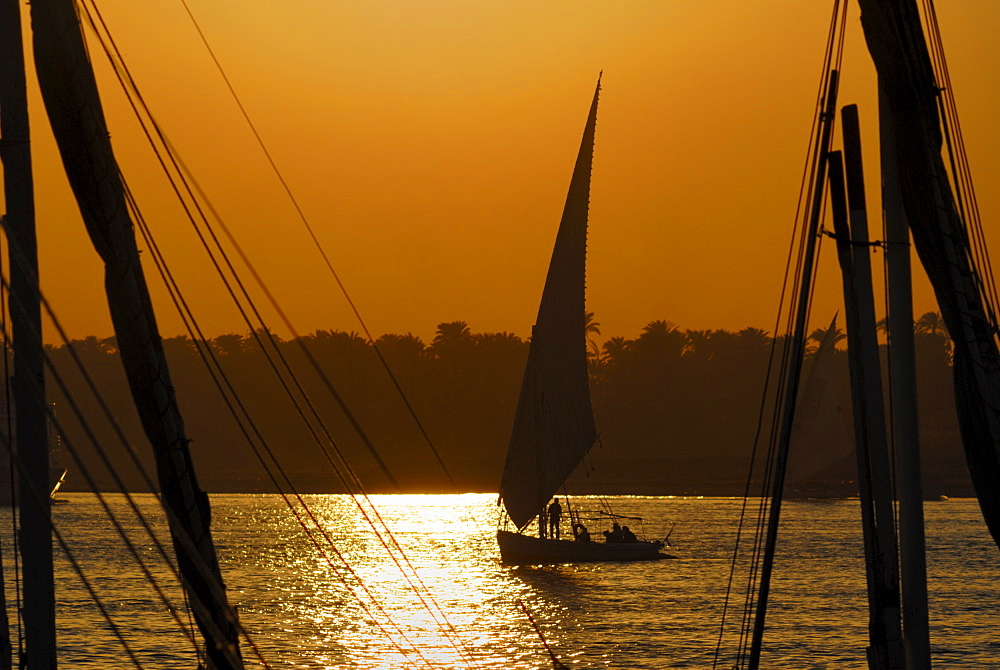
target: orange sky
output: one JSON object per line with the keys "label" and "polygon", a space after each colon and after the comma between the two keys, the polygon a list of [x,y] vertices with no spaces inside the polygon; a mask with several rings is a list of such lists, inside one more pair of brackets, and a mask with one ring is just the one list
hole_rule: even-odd
{"label": "orange sky", "polygon": [[[596,76],[605,70],[593,171],[588,300],[606,336],[635,336],[651,319],[669,319],[682,328],[773,327],[820,70],[831,3],[776,0],[763,4],[734,0],[551,1],[367,0],[359,2],[240,0],[187,0],[373,333],[412,331],[429,341],[438,322],[466,319],[473,330],[529,334]],[[99,5],[157,118],[196,174],[302,334],[320,328],[359,329],[229,96],[180,4],[100,0]],[[996,255],[1000,238],[1000,139],[995,129],[995,102],[1000,99],[1000,6],[992,0],[966,0],[937,7],[984,221]],[[97,264],[58,168],[47,122],[36,114],[33,127],[43,287],[71,336],[111,335]],[[101,55],[93,48],[118,158],[207,335],[246,331],[156,173]],[[874,79],[854,8],[841,100],[860,104],[862,126],[874,141]],[[825,324],[841,304],[833,245],[824,245],[814,323]],[[151,278],[164,336],[183,332],[156,279]],[[917,286],[916,313],[937,309],[924,282]],[[42,111],[36,94],[31,111]]]}

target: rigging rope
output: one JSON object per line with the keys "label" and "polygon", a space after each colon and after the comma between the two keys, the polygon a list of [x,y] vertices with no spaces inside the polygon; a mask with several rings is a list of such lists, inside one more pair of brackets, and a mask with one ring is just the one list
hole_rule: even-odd
{"label": "rigging rope", "polygon": [[[765,526],[773,504],[767,493],[773,486],[781,423],[780,413],[788,386],[795,381],[788,378],[792,356],[798,355],[791,348],[796,315],[792,306],[799,302],[802,290],[810,291],[805,297],[807,315],[811,304],[811,292],[818,264],[812,264],[808,287],[801,284],[806,252],[813,245],[819,246],[821,239],[811,240],[808,223],[812,210],[822,211],[824,191],[817,192],[816,184],[824,154],[828,147],[820,146],[820,128],[824,122],[833,123],[833,119],[825,119],[825,109],[830,91],[830,71],[840,71],[843,57],[847,12],[847,3],[834,0],[813,120],[786,265],[768,368],[764,383],[754,441],[749,460],[750,470],[746,482],[725,596],[712,667],[717,669],[722,659],[728,615],[742,555],[746,555],[747,571],[735,655],[735,668],[743,668],[746,663],[754,610],[757,601]],[[751,547],[743,548],[743,539],[760,447],[765,438],[767,443],[764,460],[764,470],[759,480],[760,494]],[[773,406],[770,427],[764,430],[768,408]],[[821,199],[819,203],[812,201],[816,197]]]}
{"label": "rigging rope", "polygon": [[969,263],[979,270],[980,290],[994,334],[998,329],[998,306],[1000,302],[984,233],[983,226],[958,113],[953,86],[948,67],[934,0],[923,0],[924,19],[935,78],[940,84],[938,101],[941,124],[948,155],[960,217],[969,235],[973,256]]}
{"label": "rigging rope", "polygon": [[[134,655],[122,636],[117,626],[111,618],[103,601],[90,584],[71,549],[67,545],[56,527],[53,523],[49,529],[57,540],[74,569],[117,638],[121,641],[134,665],[141,667]],[[38,502],[48,502],[48,492],[38,490],[33,481],[22,473],[20,480],[23,484],[22,490]],[[20,459],[16,457],[12,444],[6,435],[0,435],[4,448],[14,455],[13,466],[22,467]],[[122,535],[134,557],[138,559],[133,545]],[[67,444],[71,453],[75,458],[75,451],[67,439]],[[1,278],[5,289],[7,286],[7,280],[5,276]],[[9,338],[6,327],[2,333],[5,338]],[[169,609],[173,610],[168,601],[164,601]],[[51,410],[48,411],[51,419]],[[85,476],[90,474],[86,471]]]}
{"label": "rigging rope", "polygon": [[[186,174],[186,170],[183,168],[183,164],[179,163],[179,159],[176,158],[176,156],[171,154],[172,150],[169,144],[159,128],[156,124],[148,110],[145,108],[145,104],[137,90],[135,90],[135,96],[139,101],[144,108],[156,133],[160,138],[167,150],[168,155],[173,163],[177,171],[181,176],[181,181],[184,182],[183,176]],[[126,84],[123,80],[123,75],[121,71],[119,71],[119,67],[118,63],[114,57],[112,57],[108,46],[104,41],[101,37],[105,50],[112,62],[118,74],[119,78],[127,92],[131,89],[135,89],[134,82],[131,81],[131,76],[127,72],[127,67],[124,76],[129,79],[129,84]],[[383,522],[380,517],[379,520],[385,530],[384,531],[392,540],[392,542],[403,557],[405,562],[408,564],[408,560],[405,556],[398,544],[388,531],[388,529]],[[260,341],[259,332],[251,326],[251,331],[258,343],[258,346],[267,354],[268,349],[264,345],[264,343]],[[270,336],[270,332],[264,327],[262,330],[264,334],[268,336],[268,339],[272,347],[278,354],[280,357],[280,351],[277,347],[277,344],[274,339]],[[391,555],[392,552],[387,545],[382,533],[369,518],[369,522],[382,542],[390,552]],[[350,479],[354,480],[356,484],[360,485],[360,483],[357,479],[356,475],[350,470],[349,466],[341,453],[337,455],[340,456],[344,465],[349,471],[350,475]],[[330,391],[336,396],[337,395],[336,391],[329,382],[325,375],[323,375],[325,383]],[[190,187],[187,187],[187,191],[189,195],[194,202],[195,206],[200,212],[200,208],[197,204],[196,200],[191,193]],[[347,484],[347,483],[339,469],[335,464],[331,463],[335,469],[341,477],[343,483]],[[100,38],[99,30],[98,32],[97,29],[92,17],[91,18],[88,13],[88,19],[91,21],[91,25],[94,29],[98,33]],[[324,426],[323,430],[326,434],[336,450],[336,444],[332,440],[332,436],[329,435],[328,431],[326,431]],[[319,419],[318,414],[315,410],[315,408],[312,408],[310,403],[310,408],[318,421],[320,421],[321,427],[323,423]],[[404,571],[404,576],[406,576],[408,581],[411,581],[411,585],[418,594],[420,593],[420,590],[413,586],[411,579]],[[409,566],[414,579],[420,580],[411,566]],[[294,377],[294,373],[292,373],[290,367],[285,362],[285,366],[289,374]],[[215,237],[214,238],[214,232],[212,235],[215,242],[219,249],[221,249],[221,245]],[[235,270],[231,267],[233,266],[227,262],[228,266],[231,272],[235,275]],[[454,632],[454,628],[450,624],[446,624],[453,634]],[[369,500],[368,503],[371,507],[373,511],[377,517],[377,512],[371,504]],[[163,160],[161,157],[161,165],[163,165],[166,172],[168,172],[169,177],[169,172],[163,162]],[[301,386],[297,386],[304,398],[305,394],[301,389]],[[248,264],[252,272],[253,270],[252,266],[249,265],[249,261],[244,257],[244,259]],[[207,216],[206,218],[202,212],[201,216],[205,219],[205,225],[207,225]],[[118,57],[118,61],[121,61],[120,53],[117,53],[117,49],[115,49]],[[440,611],[440,607],[437,606],[439,614],[443,617],[443,612]],[[150,133],[147,129],[147,137],[150,138],[152,144],[152,140],[150,136]],[[367,519],[367,513],[362,506],[362,510]],[[306,352],[307,356],[311,359],[311,355],[307,350]],[[188,214],[189,218],[193,218],[189,210]],[[360,426],[359,424],[355,427],[360,431]],[[262,282],[260,282],[265,291],[266,291],[266,286],[263,286]],[[175,192],[179,191],[175,184]],[[231,241],[235,244],[235,240],[232,239],[230,234]],[[183,198],[181,198],[179,192],[178,197],[182,200],[183,204]],[[133,109],[135,109],[135,103],[133,100]],[[393,553],[393,559],[398,561]],[[244,289],[244,295],[248,297],[248,293],[247,295]],[[188,205],[184,204],[186,211]],[[273,300],[271,301],[277,303],[273,299],[270,295],[269,296]],[[308,423],[308,419],[302,418]],[[264,463],[266,469],[268,467],[266,463]],[[352,490],[348,484],[348,490]],[[226,231],[227,235],[229,235],[228,229]],[[320,373],[323,372],[320,370],[316,370]],[[190,176],[188,174],[188,180],[190,180]],[[151,241],[147,237],[147,242]],[[130,94],[130,100],[133,98]],[[141,223],[140,227],[144,227]],[[148,232],[148,228],[144,230]],[[280,372],[279,374],[279,378],[281,378]],[[306,397],[306,401],[308,404],[308,400]],[[426,590],[426,586],[422,588]],[[437,619],[437,615],[435,615],[435,619]],[[431,614],[434,614],[433,609]],[[204,244],[204,238],[202,238],[203,242]],[[315,364],[314,360],[311,361]],[[124,65],[122,62],[122,68]],[[173,180],[172,176],[170,180]],[[206,245],[205,245],[207,250],[207,243]],[[220,275],[224,274],[220,272]],[[275,303],[275,307],[277,308],[277,306]],[[344,407],[344,408],[346,412],[346,407]],[[217,268],[219,266],[216,264]],[[238,278],[236,280],[238,283]],[[250,299],[247,297],[248,301]],[[291,394],[289,391],[290,395],[295,395]],[[318,367],[318,365],[314,367]],[[354,495],[352,492],[352,496]],[[273,453],[272,456],[273,459]]]}
{"label": "rigging rope", "polygon": [[352,299],[291,188],[282,173],[215,53],[201,27],[185,0],[180,0],[198,35],[262,152],[265,158],[285,192],[321,257],[328,271],[334,280],[359,323],[369,342],[425,441],[445,474],[453,489],[457,489],[456,483],[402,387],[383,355],[355,303]]}
{"label": "rigging rope", "polygon": [[[96,483],[90,475],[88,470],[79,457],[71,441],[67,439],[67,447],[91,488],[96,492],[107,514],[112,520],[133,556],[139,564],[148,580],[156,587],[168,609],[173,613],[176,609],[165,598],[152,576],[139,558],[134,546],[124,534],[115,516],[100,493]],[[91,390],[98,399],[109,420],[114,424],[115,431],[122,442],[131,455],[151,490],[156,488],[135,454],[131,449],[121,430],[118,426],[85,369],[83,369],[82,364],[71,344],[48,305],[44,303],[49,315],[53,320],[74,360],[80,368]],[[99,454],[118,484],[120,489],[126,494],[136,514],[140,519],[153,540],[157,544],[171,568],[174,569],[170,563],[162,546],[150,529],[148,523],[144,521],[142,516],[129,495],[117,473],[111,464],[103,448],[90,430],[82,413],[76,405],[65,386],[59,377],[60,386],[69,399],[75,413],[97,449]],[[54,369],[51,360],[47,359],[46,363],[49,367],[50,371],[58,377],[58,373]],[[184,629],[184,623],[178,620],[179,625]],[[252,640],[247,640],[254,646]]]}
{"label": "rigging rope", "polygon": [[[43,351],[43,359],[47,370],[66,399],[72,413],[79,423],[84,433],[112,477],[119,490],[123,493],[133,512],[167,566],[180,583],[180,577],[164,546],[141,511],[112,463],[106,450],[91,428],[86,416],[70,392],[62,376],[52,361],[48,351]],[[176,614],[177,608],[172,605],[140,556],[134,544],[126,534],[122,525],[99,488],[88,467],[51,406],[47,404],[46,409],[49,420],[63,436],[66,448],[79,471],[97,498],[101,506],[137,564],[168,610],[194,644],[193,635]],[[90,391],[94,396],[121,443],[132,457],[133,461],[150,490],[155,491],[156,487],[132,448],[93,381],[44,296],[40,296],[41,303],[62,338],[67,350]],[[12,257],[18,262],[23,262],[20,254],[16,250]],[[2,280],[5,287],[8,280],[3,276]]]}

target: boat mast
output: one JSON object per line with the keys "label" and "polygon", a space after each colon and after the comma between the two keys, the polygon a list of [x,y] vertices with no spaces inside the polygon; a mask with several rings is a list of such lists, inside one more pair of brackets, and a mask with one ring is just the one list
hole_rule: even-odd
{"label": "boat mast", "polygon": [[162,502],[167,516],[182,582],[204,641],[208,668],[215,670],[242,670],[236,614],[228,603],[210,531],[210,512],[207,495],[197,483],[183,422],[179,412],[139,255],[121,177],[113,154],[97,88],[73,0],[34,0],[31,5],[35,61],[40,88],[65,170],[93,244],[105,263],[105,288],[121,358],[140,420],[154,451]]}
{"label": "boat mast", "polygon": [[[894,391],[915,387],[912,354],[913,317],[909,286],[910,237],[934,289],[942,316],[954,345],[953,367],[957,414],[968,466],[983,516],[996,544],[1000,544],[1000,357],[996,337],[996,321],[970,241],[969,232],[957,205],[942,155],[943,139],[940,107],[942,92],[937,83],[918,9],[914,0],[860,0],[862,26],[878,75],[885,205],[890,279],[890,348]],[[896,402],[907,404],[894,422],[898,471],[904,630],[908,668],[930,669],[930,661],[923,526],[923,511],[915,398],[904,396]]]}
{"label": "boat mast", "polygon": [[968,227],[960,213],[942,154],[943,136],[939,106],[942,96],[949,95],[938,86],[916,2],[912,0],[860,0],[862,28],[879,77],[880,87],[890,125],[881,132],[892,132],[891,148],[897,170],[901,204],[916,251],[934,289],[940,311],[954,345],[953,366],[957,412],[966,458],[984,520],[995,542],[1000,546],[1000,353],[998,349],[996,311],[987,289],[986,272],[977,266],[977,253],[973,250]]}
{"label": "boat mast", "polygon": [[852,105],[842,109],[844,148],[843,162],[839,151],[830,153],[830,194],[838,256],[843,276],[859,490],[864,542],[869,610],[869,630],[868,665],[871,670],[902,670],[904,666],[900,613],[896,539],[891,496],[892,492],[872,285],[869,243],[863,181],[857,108]]}
{"label": "boat mast", "polygon": [[916,385],[916,373],[909,230],[904,209],[894,142],[894,120],[881,85],[879,95],[883,207],[885,220],[888,342],[890,388],[892,400],[892,431],[896,468],[900,547],[900,568],[904,642],[908,670],[931,668],[926,580],[926,561]]}
{"label": "boat mast", "polygon": [[20,529],[19,536],[23,570],[23,613],[25,637],[25,657],[22,661],[28,668],[53,670],[57,667],[56,648],[53,561],[49,491],[49,467],[39,293],[29,126],[26,96],[26,81],[19,1],[1,0],[0,9],[0,152],[4,169],[4,191],[8,210],[3,219],[9,242],[10,270],[10,304],[14,358],[13,393],[16,412],[13,444],[16,454]]}
{"label": "boat mast", "polygon": [[827,160],[835,116],[839,77],[838,70],[830,70],[819,130],[816,139],[815,154],[817,158],[815,183],[806,229],[800,283],[792,336],[787,357],[788,371],[780,408],[782,413],[771,484],[771,496],[763,555],[759,576],[759,582],[748,664],[749,670],[757,670],[760,662],[772,571],[775,556],[789,450],[804,353],[811,295],[811,285],[815,264],[823,200],[822,196],[826,180]]}

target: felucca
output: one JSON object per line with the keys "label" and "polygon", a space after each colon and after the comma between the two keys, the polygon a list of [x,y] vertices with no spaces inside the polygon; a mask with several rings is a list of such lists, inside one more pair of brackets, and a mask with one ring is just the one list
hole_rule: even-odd
{"label": "felucca", "polygon": [[[508,564],[533,564],[608,561],[633,561],[669,558],[660,552],[664,542],[641,540],[633,536],[626,523],[639,518],[620,516],[604,511],[567,510],[568,524],[562,524],[560,504],[556,515],[550,514],[550,502],[598,439],[591,403],[587,364],[585,289],[587,229],[591,172],[600,84],[600,79],[594,94],[551,259],[532,336],[499,494],[509,521],[518,532],[500,528],[497,535],[502,561]],[[615,525],[605,541],[598,541],[595,522]],[[574,539],[561,539],[561,525],[569,525]],[[537,519],[538,537],[523,532]]]}

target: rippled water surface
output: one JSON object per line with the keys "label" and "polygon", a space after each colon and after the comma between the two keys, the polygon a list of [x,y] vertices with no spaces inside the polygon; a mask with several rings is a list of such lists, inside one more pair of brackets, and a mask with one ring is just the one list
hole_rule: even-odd
{"label": "rippled water surface", "polygon": [[[497,517],[494,495],[372,496],[377,513],[392,531],[392,539],[379,539],[353,501],[345,496],[307,496],[309,512],[297,509],[312,538],[279,496],[213,495],[215,535],[230,595],[257,650],[243,645],[248,667],[299,668],[549,668],[553,666],[541,638],[571,668],[711,668],[714,659],[741,501],[729,499],[612,498],[615,510],[644,516],[646,535],[661,536],[673,525],[674,560],[650,563],[511,568],[501,566],[494,539]],[[764,668],[863,668],[867,630],[857,501],[786,502],[765,644]],[[1000,668],[1000,611],[1000,554],[987,535],[974,500],[952,500],[927,504],[932,646],[937,668]],[[56,523],[88,581],[143,668],[192,668],[192,647],[110,526],[94,496],[66,493],[67,504],[54,507]],[[134,667],[66,557],[59,551],[57,576],[60,661],[65,668]],[[177,587],[150,541],[139,533],[122,496],[109,498],[170,600],[182,604]],[[164,525],[150,496],[138,497],[161,534]],[[726,632],[720,669],[736,640]],[[542,634],[537,632],[517,601],[525,604]],[[320,521],[324,531],[317,531],[308,514]]]}

